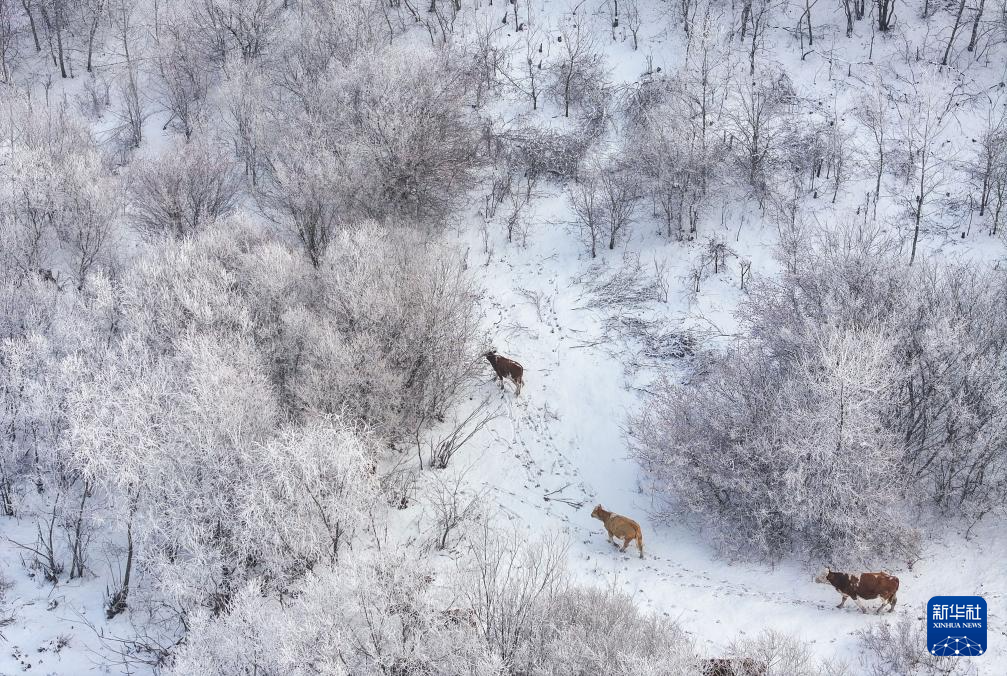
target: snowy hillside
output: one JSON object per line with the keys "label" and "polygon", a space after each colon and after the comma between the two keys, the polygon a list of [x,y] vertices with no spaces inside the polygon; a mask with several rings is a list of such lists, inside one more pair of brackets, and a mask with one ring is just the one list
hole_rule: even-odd
{"label": "snowy hillside", "polygon": [[[1007,7],[1002,0],[940,3],[604,0],[390,1],[351,0],[0,0],[0,525],[0,674],[655,674],[1007,674],[1007,276]],[[938,659],[926,653],[926,601],[936,595],[981,595],[989,606],[987,655]],[[865,614],[814,575],[824,568],[898,576],[898,601],[891,613]],[[610,545],[595,505],[639,522],[644,552]],[[488,349],[521,363],[524,383],[494,381]]]}

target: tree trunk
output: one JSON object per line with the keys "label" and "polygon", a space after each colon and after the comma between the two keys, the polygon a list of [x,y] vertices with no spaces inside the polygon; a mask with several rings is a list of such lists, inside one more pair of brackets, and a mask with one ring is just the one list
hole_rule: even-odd
{"label": "tree trunk", "polygon": [[127,560],[122,582],[120,587],[110,599],[106,612],[107,619],[111,619],[126,609],[129,591],[130,580],[134,554],[134,545],[132,535],[132,515],[127,523]]}
{"label": "tree trunk", "polygon": [[27,15],[35,46],[36,52],[41,52],[41,47],[33,14],[31,10],[31,0],[22,0],[22,5],[24,8]]}
{"label": "tree trunk", "polygon": [[85,480],[78,510],[74,523],[74,527],[73,540],[71,544],[71,562],[70,579],[81,577],[84,575],[85,551],[85,544],[82,540],[84,535],[83,530],[84,511],[87,498],[91,495],[91,485]]}
{"label": "tree trunk", "polygon": [[891,27],[891,23],[895,9],[895,0],[877,0],[878,14],[878,29],[886,33]]}
{"label": "tree trunk", "polygon": [[879,145],[879,166],[876,178],[876,182],[874,200],[874,213],[876,218],[877,206],[880,194],[880,189],[883,176],[884,166],[884,161],[883,140]]}
{"label": "tree trunk", "polygon": [[808,43],[809,47],[813,46],[813,35],[812,24],[811,7],[810,0],[805,0],[806,8],[805,12],[806,14],[807,21],[808,37],[809,41]]}
{"label": "tree trunk", "polygon": [[910,261],[909,264],[911,266],[915,259],[922,215],[923,203],[924,174],[921,171],[920,193],[917,197],[916,202],[915,219]]}
{"label": "tree trunk", "polygon": [[62,40],[61,18],[61,12],[57,5],[56,10],[55,21],[51,19],[47,10],[43,7],[40,8],[41,14],[48,33],[51,47],[51,36],[55,33],[57,44],[58,61],[55,55],[53,59],[55,65],[59,66],[62,78],[67,78],[67,73],[65,65]]}
{"label": "tree trunk", "polygon": [[965,0],[960,0],[959,6],[956,15],[949,40],[940,65],[947,65],[948,58],[958,32],[961,23],[961,19],[965,8]]}
{"label": "tree trunk", "polygon": [[752,36],[752,40],[750,54],[750,75],[754,76],[755,72],[755,57],[757,46],[757,39],[758,31],[755,25],[753,24]]}
{"label": "tree trunk", "polygon": [[570,91],[572,84],[572,74],[573,64],[572,62],[568,64],[569,68],[567,75],[564,82],[564,95],[565,117],[569,118],[570,104]]}
{"label": "tree trunk", "polygon": [[92,71],[92,62],[94,43],[100,18],[100,12],[96,12],[89,30],[88,41],[86,67],[86,71],[91,74]]}
{"label": "tree trunk", "polygon": [[1004,199],[1004,190],[1000,187],[998,187],[997,193],[998,195],[997,204],[994,211],[993,224],[991,235],[996,237]]}
{"label": "tree trunk", "polygon": [[977,45],[978,33],[979,24],[984,10],[985,0],[980,0],[980,2],[973,21],[971,37],[967,50],[970,52],[974,51]]}
{"label": "tree trunk", "polygon": [[991,176],[993,169],[993,156],[992,152],[988,152],[982,185],[979,208],[979,216],[983,216],[989,201],[991,186]]}

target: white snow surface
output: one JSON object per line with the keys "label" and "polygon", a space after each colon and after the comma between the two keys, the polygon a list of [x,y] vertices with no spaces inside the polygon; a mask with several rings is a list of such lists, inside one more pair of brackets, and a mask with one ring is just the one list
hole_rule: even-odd
{"label": "white snow surface", "polygon": [[[502,228],[491,226],[487,253],[473,213],[464,214],[452,235],[483,286],[484,325],[495,349],[525,365],[525,388],[518,398],[509,382],[500,393],[487,365],[485,381],[470,392],[471,403],[490,396],[501,414],[452,461],[456,467],[466,468],[473,486],[485,489],[499,524],[526,530],[530,538],[550,534],[569,539],[569,565],[578,582],[622,589],[646,609],[676,619],[706,654],[716,657],[731,640],[770,627],[810,640],[819,655],[846,659],[855,672],[859,664],[856,630],[903,615],[922,619],[927,599],[936,595],[982,594],[990,607],[988,654],[973,660],[980,674],[1007,674],[1007,534],[990,522],[975,529],[967,540],[958,524],[925,534],[924,557],[909,569],[906,562],[879,561],[877,567],[900,577],[899,602],[893,615],[864,615],[852,604],[837,610],[838,593],[811,580],[814,572],[829,562],[789,559],[774,566],[723,559],[698,532],[685,524],[661,525],[650,519],[655,502],[642,487],[639,469],[629,454],[625,426],[627,415],[641,407],[647,387],[663,371],[685,374],[684,363],[642,364],[634,343],[603,343],[602,312],[584,307],[584,286],[574,282],[593,265],[569,223],[573,220],[561,189],[549,184],[535,202],[527,244],[507,243]],[[119,665],[114,637],[130,633],[128,616],[105,621],[103,607],[107,572],[99,552],[91,576],[50,586],[26,567],[17,543],[34,541],[34,521],[0,521],[0,574],[13,584],[7,595],[14,621],[0,628],[0,676],[19,674],[145,673],[143,669]],[[623,264],[625,255],[639,255],[646,267],[664,260],[671,292],[667,303],[652,303],[645,314],[679,328],[694,328],[728,340],[737,327],[732,314],[741,295],[736,260],[722,274],[705,279],[699,294],[688,294],[685,274],[701,243],[674,243],[654,233],[656,224],[641,218],[628,242],[598,258],[613,269]],[[770,31],[766,51],[787,70],[800,94],[842,108],[853,94],[847,66],[866,66],[872,38],[868,20],[858,22],[854,39],[843,38],[839,13],[815,19],[831,23],[836,36],[822,38],[803,60],[781,31]],[[753,275],[775,275],[776,227],[762,220],[754,206],[725,197],[724,204],[715,203],[698,229],[701,237],[717,232],[739,253],[752,260]],[[649,54],[654,64],[672,72],[681,60],[681,36],[658,17],[665,4],[648,3],[638,52],[625,35],[605,48],[613,82],[632,82],[642,75]],[[927,237],[921,244],[930,255],[973,258],[1003,265],[1004,246],[975,227],[963,238]],[[589,516],[596,503],[637,520],[644,528],[646,556],[640,561],[634,547],[622,554],[607,542],[602,524]],[[854,183],[834,206],[824,199],[813,208],[819,222],[836,222],[854,213],[863,191]],[[966,77],[993,83],[1003,81],[1006,64],[995,59],[991,65],[973,67]],[[402,534],[423,530],[421,506],[400,512]],[[895,58],[901,39],[874,44],[874,63]],[[147,144],[159,148],[165,142],[157,115],[148,125]],[[557,18],[568,6],[554,0],[542,3],[545,15]],[[513,101],[500,106],[502,119],[527,107]],[[564,123],[548,105],[540,115]],[[70,642],[56,652],[61,635]],[[964,136],[975,119],[962,124]],[[894,220],[895,208],[881,218]],[[914,35],[925,28],[913,23]]]}
{"label": "white snow surface", "polygon": [[[481,272],[487,289],[487,321],[499,351],[520,361],[525,366],[525,385],[519,398],[509,382],[500,397],[502,414],[487,435],[458,459],[489,489],[502,516],[534,536],[558,531],[570,539],[570,565],[579,582],[622,589],[643,607],[676,619],[693,637],[702,651],[716,657],[730,640],[771,627],[811,642],[818,654],[844,658],[855,672],[860,667],[856,630],[903,615],[923,619],[928,598],[939,594],[984,595],[990,607],[988,653],[976,663],[980,674],[1007,674],[1007,639],[1003,601],[1007,596],[1003,561],[1007,551],[1007,537],[993,526],[978,529],[967,541],[956,528],[927,533],[923,559],[908,569],[907,562],[879,561],[877,566],[901,578],[895,614],[863,614],[852,604],[836,609],[840,596],[830,586],[814,584],[813,574],[829,562],[786,560],[774,566],[722,559],[697,531],[684,524],[660,525],[649,518],[655,503],[641,485],[639,469],[629,454],[624,426],[627,414],[642,406],[641,393],[657,372],[651,368],[627,369],[633,351],[595,343],[601,336],[598,315],[579,308],[583,289],[570,281],[589,265],[563,228],[550,226],[536,233],[535,246],[516,254],[495,254]],[[730,309],[740,294],[736,265],[726,273],[706,281],[697,299],[674,291],[666,305],[656,304],[652,312],[674,325],[731,327]],[[645,537],[645,558],[640,560],[632,543],[624,554],[607,542],[603,525],[589,516],[596,503],[640,522]],[[665,256],[680,272],[692,246],[663,243],[657,237],[641,236],[629,245],[643,256]],[[759,231],[753,230],[745,247],[758,267],[771,265]],[[541,292],[547,309],[542,320],[518,289]],[[622,253],[606,252],[612,265],[621,265]],[[488,380],[476,397],[485,396],[497,387]]]}

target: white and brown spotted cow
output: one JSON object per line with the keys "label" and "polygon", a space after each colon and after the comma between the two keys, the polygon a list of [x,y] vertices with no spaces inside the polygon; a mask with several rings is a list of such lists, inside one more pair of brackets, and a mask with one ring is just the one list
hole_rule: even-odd
{"label": "white and brown spotted cow", "polygon": [[862,612],[866,613],[867,609],[861,600],[882,599],[882,603],[876,612],[880,614],[887,604],[889,612],[893,611],[897,601],[897,592],[899,588],[899,579],[883,572],[854,574],[835,572],[827,568],[814,577],[815,583],[830,584],[843,596],[837,607],[842,608],[848,598],[852,598]]}

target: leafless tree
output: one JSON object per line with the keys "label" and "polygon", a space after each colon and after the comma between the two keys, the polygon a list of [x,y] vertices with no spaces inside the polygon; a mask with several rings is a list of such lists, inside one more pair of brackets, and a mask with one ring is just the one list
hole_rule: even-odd
{"label": "leafless tree", "polygon": [[513,242],[516,235],[520,236],[523,243],[526,243],[528,226],[525,213],[533,198],[536,194],[535,187],[539,177],[535,172],[527,171],[519,178],[513,176],[513,183],[509,185],[505,197],[508,207],[507,212],[504,216],[508,242]]}
{"label": "leafless tree", "polygon": [[886,167],[886,155],[893,133],[890,110],[893,106],[889,89],[879,74],[874,74],[866,92],[860,96],[855,111],[855,116],[862,126],[866,128],[873,146],[873,155],[870,161],[874,165],[875,184],[873,194],[874,212],[876,216],[882,181]]}
{"label": "leafless tree", "polygon": [[57,224],[56,235],[64,251],[72,277],[80,291],[88,276],[99,264],[111,262],[118,224],[117,219],[121,206],[118,197],[118,185],[110,180],[96,177],[97,190],[85,187],[67,195],[67,199],[63,206],[64,214]]}
{"label": "leafless tree", "polygon": [[93,55],[96,41],[103,18],[109,8],[109,0],[78,0],[79,17],[82,24],[83,32],[86,36],[86,71],[89,73],[93,72]]}
{"label": "leafless tree", "polygon": [[600,170],[600,186],[604,227],[609,249],[614,250],[618,240],[626,237],[628,228],[633,221],[640,198],[638,187],[639,180],[625,167],[614,162]]}
{"label": "leafless tree", "polygon": [[741,258],[739,261],[740,283],[740,289],[745,290],[746,280],[751,277],[751,271],[752,261],[748,258]]}
{"label": "leafless tree", "polygon": [[932,200],[938,195],[948,179],[949,164],[955,151],[948,151],[944,142],[944,134],[953,120],[953,100],[941,86],[946,81],[936,72],[926,69],[913,75],[906,85],[906,91],[895,101],[899,119],[899,141],[907,157],[907,180],[910,193],[902,195],[901,201],[905,204],[912,220],[912,240],[909,264],[914,263],[920,233],[925,224],[925,216],[930,208]]}
{"label": "leafless tree", "polygon": [[121,105],[118,113],[121,123],[118,133],[119,139],[125,150],[132,150],[140,147],[143,136],[143,125],[148,116],[147,106],[140,88],[139,66],[134,44],[137,40],[138,22],[136,11],[135,0],[115,0],[116,4],[112,8],[111,12],[125,63],[125,74],[120,81],[119,90]]}
{"label": "leafless tree", "polygon": [[491,21],[476,21],[474,28],[474,38],[473,53],[468,56],[472,63],[473,77],[476,86],[475,95],[475,104],[477,108],[482,107],[486,94],[492,91],[498,87],[501,74],[506,71],[507,50],[498,44],[498,37],[501,27],[496,25]]}
{"label": "leafless tree", "polygon": [[470,541],[469,548],[473,568],[465,573],[462,591],[468,606],[474,612],[477,629],[487,643],[506,663],[512,663],[524,638],[528,636],[547,602],[565,583],[565,571],[562,563],[566,556],[566,545],[554,538],[530,544],[524,543],[524,537],[516,532],[500,533],[486,521],[479,534]]}
{"label": "leafless tree", "polygon": [[970,53],[975,51],[978,44],[979,30],[985,7],[985,0],[978,0],[978,4],[973,17],[972,27],[970,40],[967,49]]}
{"label": "leafless tree", "polygon": [[198,24],[213,35],[213,39],[226,50],[236,48],[242,59],[247,62],[256,59],[267,49],[280,23],[278,19],[280,13],[284,8],[284,3],[280,3],[275,0],[199,0],[200,5],[197,9]]}
{"label": "leafless tree", "polygon": [[895,14],[895,0],[877,0],[876,3],[878,15],[877,14],[878,29],[883,32],[887,32],[892,27]]}
{"label": "leafless tree", "polygon": [[783,122],[790,88],[782,74],[775,78],[769,77],[746,80],[739,84],[727,113],[733,140],[737,145],[736,155],[742,167],[748,183],[761,199],[768,194],[770,173],[778,143],[784,130]]}
{"label": "leafless tree", "polygon": [[485,490],[474,489],[470,487],[471,480],[466,471],[454,471],[447,473],[441,472],[425,474],[424,478],[427,488],[425,497],[434,517],[434,532],[433,545],[436,550],[447,550],[453,543],[460,528],[478,519],[484,507]]}
{"label": "leafless tree", "polygon": [[691,39],[693,31],[693,23],[700,4],[699,0],[676,0],[675,6],[675,10],[677,17],[681,22],[683,31],[687,37],[687,46],[691,48]]}
{"label": "leafless tree", "polygon": [[727,257],[737,255],[727,244],[724,240],[717,236],[712,236],[707,238],[704,248],[704,252],[707,260],[713,266],[713,274],[718,274],[727,267]]}
{"label": "leafless tree", "polygon": [[852,37],[854,24],[854,4],[855,0],[842,0],[842,3],[846,20],[846,25],[845,34],[847,38]]}
{"label": "leafless tree", "polygon": [[35,13],[33,10],[37,8],[36,5],[37,0],[21,0],[21,4],[28,20],[36,52],[41,52],[41,46],[35,17]]}
{"label": "leafless tree", "polygon": [[424,434],[431,422],[425,415],[416,421],[415,436],[420,469],[424,468],[423,459],[423,449],[426,445],[427,455],[426,466],[432,469],[445,469],[456,454],[498,415],[498,408],[492,408],[488,397],[475,405],[465,416],[459,416],[440,433],[433,433],[432,437],[424,439]]}
{"label": "leafless tree", "polygon": [[70,67],[66,57],[64,45],[64,33],[68,25],[68,13],[67,0],[37,0],[37,5],[44,26],[53,64],[59,67],[62,78],[67,78]]}
{"label": "leafless tree", "polygon": [[130,186],[130,213],[132,224],[144,237],[155,240],[165,236],[180,238],[194,235],[214,221],[230,213],[238,197],[240,182],[232,160],[228,155],[205,140],[196,140],[168,150],[159,157],[136,161]]}
{"label": "leafless tree", "polygon": [[853,141],[856,132],[847,128],[843,123],[844,115],[836,115],[833,119],[826,138],[827,145],[826,164],[826,178],[831,178],[833,189],[832,204],[836,203],[838,193],[851,174],[851,165],[855,159]]}
{"label": "leafless tree", "polygon": [[979,216],[986,216],[991,224],[990,230],[993,235],[998,233],[1000,216],[1004,198],[1004,184],[1007,179],[1007,117],[1002,96],[997,96],[989,101],[983,128],[979,133],[976,156],[969,164],[970,173],[977,184],[979,195],[978,202]]}
{"label": "leafless tree", "polygon": [[707,7],[701,23],[695,24],[691,33],[692,49],[684,68],[674,76],[655,82],[643,83],[629,99],[626,108],[628,147],[624,157],[641,179],[650,199],[654,215],[661,217],[666,235],[682,239],[695,233],[711,185],[721,177],[726,138],[721,131],[714,133],[711,128],[722,119],[726,87],[721,75],[723,64],[717,43],[716,22]]}
{"label": "leafless tree", "polygon": [[949,56],[953,47],[960,28],[962,24],[962,19],[966,5],[966,0],[959,0],[958,6],[955,15],[954,23],[952,25],[950,35],[941,61],[941,65],[947,65]]}
{"label": "leafless tree", "polygon": [[577,182],[568,188],[569,196],[577,224],[583,237],[586,241],[592,258],[597,256],[597,247],[603,236],[605,219],[605,211],[604,198],[601,191],[601,180],[595,171],[589,170],[583,173]]}
{"label": "leafless tree", "polygon": [[42,520],[36,524],[36,539],[34,543],[27,544],[8,539],[11,544],[33,555],[32,567],[41,570],[45,580],[50,583],[56,584],[66,568],[62,557],[58,552],[56,544],[56,529],[58,517],[58,507],[59,495],[57,494],[55,501],[45,514]]}
{"label": "leafless tree", "polygon": [[802,21],[806,26],[807,30],[808,46],[811,47],[814,43],[814,33],[812,25],[812,16],[811,11],[817,2],[817,0],[805,0],[804,5],[804,9],[798,21],[797,31],[801,37],[802,61],[804,57],[803,50],[803,33],[801,27]]}
{"label": "leafless tree", "polygon": [[507,68],[501,69],[501,73],[511,87],[531,102],[533,110],[537,111],[543,86],[543,64],[547,55],[546,48],[550,46],[547,37],[536,25],[532,23],[522,34],[516,57],[520,62],[520,66],[512,71]]}
{"label": "leafless tree", "polygon": [[560,32],[558,50],[558,59],[553,65],[553,91],[564,107],[564,115],[569,118],[571,104],[581,100],[584,96],[602,77],[603,58],[598,50],[595,34],[584,26],[585,17],[573,17],[574,25],[563,27]]}
{"label": "leafless tree", "polygon": [[185,23],[167,22],[162,26],[155,61],[160,83],[160,99],[163,106],[171,114],[167,126],[172,126],[188,139],[192,136],[209,88],[211,75],[205,56],[200,51],[191,34],[191,26]]}
{"label": "leafless tree", "polygon": [[637,0],[624,0],[625,12],[625,24],[632,36],[633,40],[633,47],[634,51],[638,50],[638,35],[639,31],[642,26],[642,19]]}
{"label": "leafless tree", "polygon": [[[751,35],[751,41],[749,51],[750,77],[755,75],[756,54],[762,47],[765,37],[765,33],[768,29],[772,13],[777,9],[777,0],[746,0],[745,8],[747,9],[747,21],[746,25],[750,27]],[[743,25],[741,36],[743,41],[745,35],[745,30]]]}
{"label": "leafless tree", "polygon": [[18,28],[15,22],[13,0],[0,0],[0,83],[9,83],[19,59],[18,40]]}
{"label": "leafless tree", "polygon": [[231,133],[235,154],[242,163],[245,177],[254,188],[259,186],[261,174],[266,163],[267,118],[267,95],[268,87],[263,74],[242,64],[236,66],[228,72],[229,80],[223,88],[227,95],[226,123]]}
{"label": "leafless tree", "polygon": [[283,134],[270,153],[268,181],[263,183],[256,193],[256,198],[266,214],[284,230],[291,232],[314,266],[319,266],[331,241],[338,230],[351,224],[358,213],[353,207],[351,170],[338,148],[333,147],[335,140],[326,137],[320,124],[305,121],[300,125],[297,133]]}

